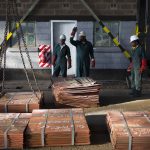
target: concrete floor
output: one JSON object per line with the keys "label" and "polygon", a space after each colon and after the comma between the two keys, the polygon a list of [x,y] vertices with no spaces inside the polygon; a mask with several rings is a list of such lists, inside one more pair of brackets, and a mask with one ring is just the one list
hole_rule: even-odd
{"label": "concrete floor", "polygon": [[[144,83],[143,88],[143,93],[142,97],[138,98],[132,98],[129,94],[129,90],[126,85],[124,81],[111,81],[107,82],[101,81],[97,81],[101,83],[102,83],[102,90],[100,93],[100,107],[94,108],[86,108],[84,109],[86,117],[89,127],[91,131],[91,145],[85,146],[79,146],[63,147],[41,148],[36,148],[39,150],[112,150],[111,145],[105,122],[105,116],[107,112],[111,110],[130,111],[150,110],[150,84],[147,82]],[[46,80],[44,81],[38,81],[40,89],[45,92],[44,93],[45,105],[44,104],[43,108],[55,108],[53,101],[52,93],[51,89],[48,89],[50,82]],[[6,86],[7,92],[11,91],[30,91],[26,81],[8,81],[7,83],[6,81]]]}

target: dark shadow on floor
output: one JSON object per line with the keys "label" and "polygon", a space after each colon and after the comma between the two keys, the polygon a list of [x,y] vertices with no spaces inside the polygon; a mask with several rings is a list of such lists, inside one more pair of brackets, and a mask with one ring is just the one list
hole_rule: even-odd
{"label": "dark shadow on floor", "polygon": [[128,102],[140,100],[143,99],[141,100],[146,99],[144,100],[149,99],[150,99],[150,93],[148,92],[143,92],[142,96],[140,97],[134,97],[130,95],[129,94],[130,90],[125,90],[119,89],[121,90],[116,89],[114,90],[103,90],[105,91],[101,92],[99,102],[100,100],[100,106],[106,106],[114,104],[119,104]]}
{"label": "dark shadow on floor", "polygon": [[91,144],[104,144],[110,142],[110,140],[107,128],[106,121],[106,115],[89,115],[91,116],[86,116],[86,118],[91,134]]}

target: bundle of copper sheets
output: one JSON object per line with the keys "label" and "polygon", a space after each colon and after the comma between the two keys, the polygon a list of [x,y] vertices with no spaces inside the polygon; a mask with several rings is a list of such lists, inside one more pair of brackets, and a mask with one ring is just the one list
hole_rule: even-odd
{"label": "bundle of copper sheets", "polygon": [[27,125],[30,117],[31,117],[31,113],[22,114],[20,113],[0,113],[0,149],[23,149],[24,143],[24,132]]}
{"label": "bundle of copper sheets", "polygon": [[57,106],[79,108],[97,107],[99,104],[99,100],[100,84],[97,84],[96,81],[93,80],[89,78],[75,78],[73,79],[64,79],[56,81],[54,83],[52,87],[53,89],[53,93],[55,97],[55,101]]}
{"label": "bundle of copper sheets", "polygon": [[35,94],[31,92],[14,92],[12,93],[7,93],[2,97],[0,99],[0,112],[18,113],[25,113],[32,112],[33,109],[39,109],[43,98],[43,94],[38,92],[37,93],[38,99]]}
{"label": "bundle of copper sheets", "polygon": [[150,149],[150,112],[117,112],[113,111],[115,112],[109,112],[107,115],[107,122],[108,128],[110,132],[110,136],[113,148],[116,150],[128,150],[126,149],[133,150],[146,150]]}
{"label": "bundle of copper sheets", "polygon": [[54,146],[58,146],[77,145],[81,145],[90,144],[90,134],[88,126],[86,122],[84,114],[82,109],[54,109],[52,110],[34,110],[33,112],[27,128],[25,138],[26,142],[26,146],[31,147],[35,147]]}

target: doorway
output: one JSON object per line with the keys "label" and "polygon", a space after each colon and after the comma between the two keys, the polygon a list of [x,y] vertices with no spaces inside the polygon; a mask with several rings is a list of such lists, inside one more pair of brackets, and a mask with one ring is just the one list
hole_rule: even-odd
{"label": "doorway", "polygon": [[[68,69],[67,71],[67,75],[76,75],[76,47],[73,46],[70,42],[70,34],[73,28],[73,27],[77,26],[77,21],[61,20],[52,20],[51,23],[51,42],[52,52],[53,50],[53,49],[58,42],[59,44],[59,37],[61,34],[65,34],[67,39],[66,38],[66,43],[70,48],[71,54],[72,64],[72,68]],[[76,35],[74,39],[76,40]],[[52,69],[52,74],[53,72],[53,67]]]}

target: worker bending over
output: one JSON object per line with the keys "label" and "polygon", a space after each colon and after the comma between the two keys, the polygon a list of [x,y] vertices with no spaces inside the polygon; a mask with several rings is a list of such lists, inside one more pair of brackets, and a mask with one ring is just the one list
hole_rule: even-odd
{"label": "worker bending over", "polygon": [[140,44],[139,39],[136,35],[134,35],[130,37],[130,42],[132,46],[131,54],[132,60],[131,64],[130,64],[129,68],[131,71],[131,84],[132,92],[130,94],[136,97],[137,97],[141,96],[142,84],[142,74],[145,69],[146,69],[147,63],[146,64],[145,50],[143,50]]}
{"label": "worker bending over", "polygon": [[88,41],[86,39],[86,35],[84,31],[81,31],[79,34],[79,40],[73,40],[74,37],[77,31],[77,27],[74,27],[71,34],[70,43],[75,46],[76,46],[77,52],[77,71],[76,73],[77,77],[87,77],[89,76],[90,68],[90,62],[92,63],[92,67],[95,67],[95,62],[93,48],[92,44]]}
{"label": "worker bending over", "polygon": [[67,77],[67,59],[68,61],[68,69],[72,68],[71,67],[71,61],[70,48],[65,44],[66,38],[67,37],[63,34],[61,35],[60,36],[60,43],[58,43],[55,47],[53,51],[52,64],[54,66],[54,70],[53,75],[54,77],[58,77],[61,71],[62,78],[63,77]]}

